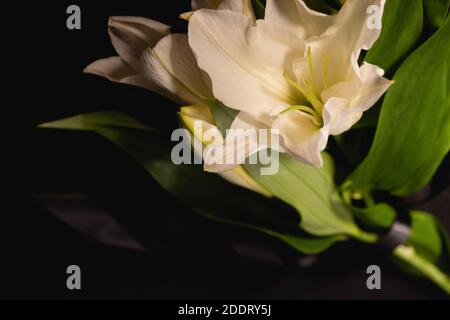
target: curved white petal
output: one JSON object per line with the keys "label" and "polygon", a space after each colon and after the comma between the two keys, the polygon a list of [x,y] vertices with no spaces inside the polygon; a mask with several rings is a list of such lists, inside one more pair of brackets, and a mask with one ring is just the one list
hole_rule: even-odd
{"label": "curved white petal", "polygon": [[[379,8],[380,18],[383,12],[385,0],[347,0],[343,7],[336,16],[334,22],[322,35],[309,38],[306,42],[307,49],[311,50],[312,62],[314,69],[315,86],[320,93],[325,88],[327,83],[332,84],[344,81],[349,81],[353,80],[354,76],[361,77],[358,61],[359,56],[362,49],[366,50],[370,49],[381,33],[381,30],[371,25],[371,17],[367,9],[372,6]],[[294,62],[294,72],[300,84],[304,79],[310,79],[309,73],[305,74],[304,70],[308,69],[308,56],[306,51],[304,57]]]}
{"label": "curved white petal", "polygon": [[108,30],[113,46],[120,57],[136,71],[139,71],[141,57],[144,50],[149,47],[154,47],[159,40],[170,33],[170,27],[159,22],[141,17],[115,16],[109,18],[108,25]]}
{"label": "curved white petal", "polygon": [[359,81],[355,80],[351,81],[344,81],[336,83],[331,86],[323,91],[322,90],[321,97],[322,101],[326,103],[329,99],[334,98],[341,98],[349,100],[358,95],[360,87]]}
{"label": "curved white petal", "polygon": [[256,20],[251,1],[253,0],[222,0],[220,4],[217,8],[219,10],[228,10],[243,14],[252,20],[253,24],[257,21]]}
{"label": "curved white petal", "polygon": [[334,43],[336,44],[340,43],[347,48],[347,51],[359,53],[361,49],[369,50],[381,34],[381,28],[372,24],[373,13],[369,9],[376,6],[377,10],[377,19],[382,17],[386,0],[347,0],[337,15],[335,23],[326,32],[324,36],[334,38]]}
{"label": "curved white petal", "polygon": [[273,124],[273,128],[279,129],[282,147],[290,154],[299,161],[310,164],[317,167],[321,167],[323,164],[323,159],[320,152],[324,151],[327,144],[329,134],[327,125],[321,128],[314,124],[310,117],[303,112],[297,111],[283,112],[284,108],[282,107],[277,107],[272,110],[271,115],[274,121]]}
{"label": "curved white petal", "polygon": [[335,17],[326,15],[315,11],[311,9],[305,4],[303,0],[267,0],[265,20],[272,27],[284,30],[285,35],[290,35],[292,41],[303,40],[313,36],[320,36],[334,21]]}
{"label": "curved white petal", "polygon": [[319,36],[328,29],[331,25],[335,23],[336,15],[327,15],[316,11],[311,9],[305,4],[304,0],[297,0],[297,6],[301,20],[305,26],[306,37],[308,38],[314,36]]}
{"label": "curved white petal", "polygon": [[108,58],[101,59],[92,63],[84,69],[84,72],[104,77],[113,82],[126,84],[135,86],[159,93],[165,95],[169,94],[161,88],[148,81],[137,73],[119,57],[110,57]]}
{"label": "curved white petal", "polygon": [[190,20],[189,27],[189,42],[196,56],[199,67],[207,72],[211,79],[215,97],[229,107],[250,113],[263,121],[268,121],[268,111],[276,105],[295,103],[296,99],[295,93],[283,77],[284,71],[291,68],[292,56],[299,52],[298,46],[303,47],[303,43],[299,42],[290,46],[279,40],[283,37],[274,37],[273,33],[268,32],[263,20],[258,20],[255,27],[249,18],[242,14],[224,10],[200,10],[195,13]]}
{"label": "curved white petal", "polygon": [[324,123],[329,126],[331,135],[338,135],[350,129],[356,122],[360,120],[362,116],[362,112],[353,112],[351,109],[351,102],[359,95],[360,89],[360,84],[358,79],[354,79],[353,81],[345,81],[336,83],[322,92],[321,97],[322,101],[324,101],[323,116]]}
{"label": "curved white petal", "polygon": [[383,77],[384,73],[384,70],[375,65],[367,63],[365,63],[360,67],[361,75],[361,86],[360,91],[357,97],[353,100],[351,105],[351,109],[356,112],[362,112],[366,111],[372,107],[381,97],[389,88],[394,82]]}
{"label": "curved white petal", "polygon": [[337,98],[335,97],[328,100],[324,107],[323,115],[324,123],[329,127],[329,131],[330,135],[339,135],[347,131],[356,123],[360,120],[362,116],[362,112],[351,111],[349,107],[349,99],[343,98]]}
{"label": "curved white petal", "polygon": [[354,81],[340,82],[329,88],[322,93],[322,100],[326,102],[324,108],[324,121],[330,125],[330,135],[338,135],[348,130],[360,120],[364,112],[371,108],[376,103],[392,84],[392,82],[383,77],[384,71],[375,65],[364,63],[361,69],[361,79],[355,77]]}
{"label": "curved white petal", "polygon": [[160,41],[153,49],[148,48],[143,55],[143,66],[144,70],[143,74],[147,80],[168,91],[177,96],[182,103],[193,104],[202,103],[203,100],[212,97],[211,89],[205,76],[201,70],[197,67],[197,63],[188,43],[187,36],[182,34],[171,34]]}

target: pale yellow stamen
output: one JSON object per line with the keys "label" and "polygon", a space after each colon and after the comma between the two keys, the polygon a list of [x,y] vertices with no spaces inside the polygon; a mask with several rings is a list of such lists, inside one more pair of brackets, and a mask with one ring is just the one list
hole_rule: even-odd
{"label": "pale yellow stamen", "polygon": [[308,47],[308,55],[307,53],[308,59],[308,64],[310,76],[311,82],[311,87],[314,88],[315,82],[314,70],[313,65],[312,56],[312,52],[311,47]]}
{"label": "pale yellow stamen", "polygon": [[[314,68],[311,46],[310,48],[309,46],[307,55],[309,74],[309,79],[304,79],[302,85],[291,79],[285,71],[284,75],[283,75],[285,79],[290,85],[301,93],[312,106],[298,105],[294,105],[284,110],[280,114],[287,112],[296,110],[304,113],[308,115],[315,125],[322,127],[323,125],[322,113],[323,111],[323,104],[321,100],[316,96],[316,86]],[[329,59],[325,58],[324,72],[325,74],[324,81],[326,82],[328,71]]]}
{"label": "pale yellow stamen", "polygon": [[[320,100],[316,95],[316,89],[315,91],[316,86],[314,70],[312,55],[312,51],[309,46],[307,55],[309,71],[310,79],[305,79],[303,85],[303,86],[299,84],[295,81],[289,78],[286,71],[284,74],[284,79],[293,87],[301,93],[312,106],[318,114],[322,114],[323,108],[323,104]],[[325,69],[328,69],[327,65]]]}
{"label": "pale yellow stamen", "polygon": [[312,108],[307,106],[299,105],[294,105],[296,106],[291,106],[279,113],[282,114],[293,111],[299,111],[304,113],[309,116],[309,117],[316,126],[322,127],[323,125],[323,121],[321,116]]}
{"label": "pale yellow stamen", "polygon": [[287,72],[284,72],[283,76],[288,83],[294,88],[300,92],[306,99],[307,95],[307,94],[305,90],[295,81],[290,78]]}
{"label": "pale yellow stamen", "polygon": [[323,108],[323,106],[322,102],[318,99],[314,93],[314,86],[310,80],[305,80],[305,84],[307,88],[307,96],[306,96],[308,100],[312,105],[316,111],[320,114],[322,114]]}

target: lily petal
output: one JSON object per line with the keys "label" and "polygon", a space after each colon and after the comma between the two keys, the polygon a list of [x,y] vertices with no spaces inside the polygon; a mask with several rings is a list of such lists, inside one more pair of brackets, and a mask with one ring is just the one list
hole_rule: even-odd
{"label": "lily petal", "polygon": [[324,112],[323,119],[324,117],[324,122],[329,128],[329,133],[332,135],[339,135],[347,131],[362,118],[363,113],[355,110],[353,112],[349,107],[349,99],[339,98],[333,97],[328,100],[324,107]]}
{"label": "lily petal", "polygon": [[[291,66],[290,56],[300,51],[294,46],[289,46],[271,33],[266,32],[266,26],[262,20],[258,20],[255,27],[249,18],[242,14],[224,10],[201,10],[194,13],[189,24],[189,42],[196,56],[199,67],[207,72],[211,79],[215,97],[229,107],[250,113],[256,117],[268,122],[268,112],[274,105],[291,104],[295,99],[295,93],[283,77],[283,70],[288,70]],[[300,46],[304,45],[299,41]]]}
{"label": "lily petal", "polygon": [[328,125],[321,128],[314,124],[310,117],[303,112],[297,111],[284,112],[284,107],[277,107],[272,110],[271,115],[273,122],[273,128],[279,129],[281,138],[282,147],[290,154],[299,161],[310,164],[317,167],[321,167],[323,164],[323,160],[321,153],[325,148],[327,144],[329,132]]}
{"label": "lily petal", "polygon": [[305,31],[305,39],[314,36],[318,36],[325,32],[329,27],[335,23],[336,17],[335,15],[327,15],[316,11],[311,9],[305,4],[304,0],[297,0],[297,6],[299,14],[301,20],[304,25]]}
{"label": "lily petal", "polygon": [[222,0],[220,4],[217,8],[219,10],[228,10],[243,14],[244,15],[248,17],[252,20],[253,24],[256,22],[256,19],[254,11],[252,5],[251,0]]}
{"label": "lily petal", "polygon": [[[314,71],[315,87],[319,92],[323,90],[326,83],[337,83],[343,81],[349,81],[353,79],[355,75],[361,77],[358,61],[361,51],[370,49],[374,43],[380,36],[381,30],[369,25],[370,16],[367,12],[369,7],[373,5],[378,7],[381,15],[384,9],[385,0],[347,0],[342,8],[336,16],[333,24],[321,35],[310,38],[306,41],[306,48],[312,52],[312,63],[315,67]],[[310,76],[303,71],[307,70],[308,60],[308,55],[306,51],[304,57],[294,62],[294,72],[299,82],[301,83]],[[324,61],[326,61],[330,69],[326,70]]]}
{"label": "lily petal", "polygon": [[179,97],[180,102],[190,104],[202,104],[204,99],[212,98],[211,89],[207,77],[197,66],[195,58],[188,44],[187,36],[182,34],[172,34],[160,40],[154,49],[148,48],[142,56],[144,72],[143,73],[147,80]]}
{"label": "lily petal", "polygon": [[384,71],[380,68],[374,65],[365,62],[361,68],[361,79],[357,78],[353,81],[343,82],[338,83],[324,91],[322,94],[323,101],[326,101],[324,108],[324,119],[330,126],[330,134],[335,135],[339,135],[348,130],[360,120],[364,112],[371,108],[381,97],[387,90],[391,86],[393,82],[383,77]]}
{"label": "lily petal", "polygon": [[358,121],[362,118],[362,112],[356,110],[352,111],[351,107],[353,102],[358,96],[360,93],[360,80],[356,78],[352,81],[347,81],[339,82],[324,90],[321,94],[321,99],[325,102],[322,115],[325,124],[329,126],[331,135],[339,135],[348,130]]}
{"label": "lily petal", "polygon": [[285,35],[290,35],[290,41],[294,41],[299,39],[303,41],[309,37],[321,35],[334,21],[336,17],[323,14],[315,11],[311,9],[305,4],[303,0],[267,0],[265,21],[274,28],[282,29],[285,31]]}
{"label": "lily petal", "polygon": [[163,94],[165,94],[162,89],[153,84],[149,82],[144,78],[139,75],[128,65],[119,57],[111,57],[109,58],[101,59],[94,62],[85,68],[84,72],[104,77],[113,82],[127,84],[143,88],[145,89]]}
{"label": "lily petal", "polygon": [[361,88],[358,96],[353,102],[351,106],[352,111],[358,112],[362,112],[366,111],[372,107],[381,97],[389,88],[394,82],[383,77],[384,73],[384,70],[375,65],[366,62],[360,67],[361,75]]}
{"label": "lily petal", "polygon": [[322,101],[326,102],[333,97],[338,98],[347,99],[349,100],[358,94],[360,89],[360,85],[358,81],[355,80],[351,81],[345,81],[339,82],[326,89],[321,93],[321,97]]}
{"label": "lily petal", "polygon": [[141,17],[115,16],[109,18],[108,25],[108,30],[113,46],[120,57],[132,68],[138,72],[140,67],[140,60],[143,52],[146,48],[155,46],[157,42],[170,33],[170,27],[159,22]]}

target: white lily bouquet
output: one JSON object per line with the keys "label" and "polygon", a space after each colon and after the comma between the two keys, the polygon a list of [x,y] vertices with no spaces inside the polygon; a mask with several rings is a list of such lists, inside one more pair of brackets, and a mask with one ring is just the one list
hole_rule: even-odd
{"label": "white lily bouquet", "polygon": [[[136,86],[159,93],[182,106],[178,114],[180,126],[169,139],[126,114],[111,111],[85,114],[41,125],[42,127],[94,131],[129,153],[159,183],[187,206],[209,219],[259,231],[282,241],[304,254],[317,254],[329,249],[335,242],[354,240],[382,247],[408,272],[427,277],[450,295],[449,250],[446,233],[433,215],[411,209],[402,199],[415,194],[428,185],[450,149],[450,21],[447,17],[450,0],[266,0],[192,0],[192,11],[180,15],[188,24],[188,34],[171,33],[169,26],[141,17],[110,17],[109,34],[118,56],[98,60],[87,67],[85,72],[105,77],[112,81]],[[287,212],[273,211],[273,201],[282,201],[296,213],[296,220]]]}

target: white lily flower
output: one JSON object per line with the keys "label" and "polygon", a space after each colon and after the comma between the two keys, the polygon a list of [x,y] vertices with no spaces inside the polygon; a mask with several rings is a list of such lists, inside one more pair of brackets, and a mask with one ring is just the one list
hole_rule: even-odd
{"label": "white lily flower", "polygon": [[[199,67],[207,73],[211,79],[214,96],[227,106],[240,111],[230,129],[271,128],[280,129],[281,147],[297,159],[315,166],[323,166],[321,153],[326,147],[329,136],[342,134],[359,121],[363,113],[375,104],[393,82],[383,78],[384,71],[377,66],[366,63],[359,67],[358,61],[361,51],[370,49],[382,31],[369,26],[368,8],[374,4],[382,11],[386,0],[347,0],[338,14],[330,16],[310,10],[302,0],[267,0],[265,19],[254,22],[247,16],[238,12],[204,9],[196,11],[190,19],[189,28],[189,43],[195,54]],[[229,170],[229,166],[217,164],[204,166],[209,171]],[[246,142],[244,137],[234,149],[239,151]],[[256,150],[248,150],[246,157]]]}

